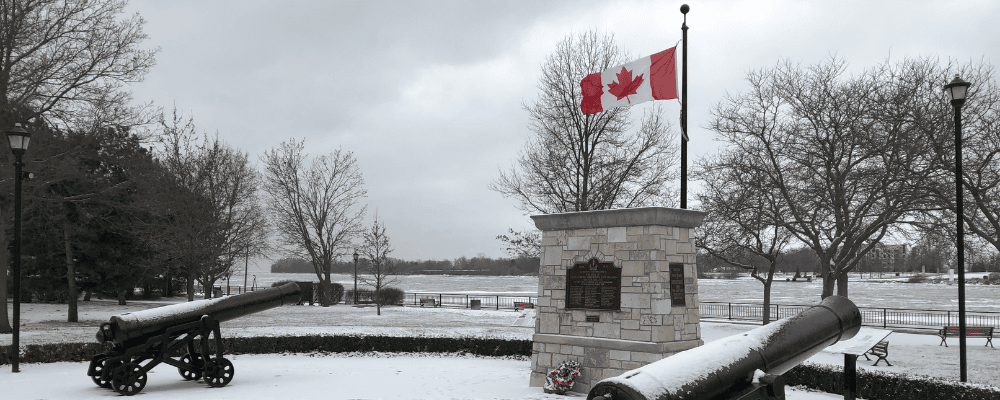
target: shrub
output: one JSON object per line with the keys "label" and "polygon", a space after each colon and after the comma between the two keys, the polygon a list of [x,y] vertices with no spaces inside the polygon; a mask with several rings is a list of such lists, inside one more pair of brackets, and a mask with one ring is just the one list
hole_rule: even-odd
{"label": "shrub", "polygon": [[330,304],[337,304],[342,301],[345,290],[342,284],[336,283],[330,283],[331,292],[331,296],[330,300],[331,300]]}
{"label": "shrub", "polygon": [[400,289],[392,287],[385,287],[375,294],[375,302],[382,305],[402,305],[405,295],[405,293]]}
{"label": "shrub", "polygon": [[[985,387],[928,378],[917,378],[899,374],[857,370],[858,397],[870,400],[893,400],[897,399],[926,400],[950,399],[981,400],[997,399],[1000,393],[996,390]],[[783,374],[789,386],[801,385],[830,393],[841,393],[843,389],[843,368],[811,364],[802,364]]]}
{"label": "shrub", "polygon": [[[388,336],[299,336],[297,337],[265,337],[223,338],[223,345],[225,354],[257,354],[323,352],[403,352],[466,353],[476,355],[497,357],[508,356],[531,356],[533,343],[529,340],[512,340],[493,338],[392,337]],[[24,346],[21,358],[21,363],[73,362],[88,361],[94,356],[110,349],[110,344],[84,343],[59,343],[57,344],[33,345]],[[9,346],[0,346],[0,365],[9,364]]]}

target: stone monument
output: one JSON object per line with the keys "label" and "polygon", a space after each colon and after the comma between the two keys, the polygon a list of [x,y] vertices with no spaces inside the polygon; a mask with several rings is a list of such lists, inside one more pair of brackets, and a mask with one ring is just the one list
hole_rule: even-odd
{"label": "stone monument", "polygon": [[598,381],[653,362],[678,352],[702,345],[700,337],[695,245],[691,230],[699,225],[706,214],[698,211],[657,207],[538,215],[531,217],[542,232],[542,254],[540,262],[537,313],[533,343],[531,386],[544,386],[546,375],[565,361],[577,361],[583,366],[583,375],[577,379],[573,391],[585,393]]}

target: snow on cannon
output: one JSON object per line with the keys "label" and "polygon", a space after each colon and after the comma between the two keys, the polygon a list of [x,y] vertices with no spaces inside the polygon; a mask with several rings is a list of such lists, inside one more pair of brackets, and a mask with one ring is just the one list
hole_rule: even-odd
{"label": "snow on cannon", "polygon": [[673,400],[733,400],[784,399],[784,379],[780,375],[832,344],[854,337],[861,328],[862,318],[857,306],[846,297],[830,296],[818,304],[792,317],[780,320],[744,333],[717,340],[696,348],[684,351],[618,376],[599,381],[589,392],[588,400],[638,400],[642,399]]}
{"label": "snow on cannon", "polygon": [[[202,378],[211,387],[221,387],[227,385],[235,375],[232,363],[224,357],[219,323],[287,304],[295,304],[299,301],[300,289],[295,283],[289,283],[281,286],[227,297],[189,302],[129,313],[111,317],[110,321],[102,324],[96,336],[99,342],[113,344],[112,349],[92,358],[87,373],[97,385],[115,390],[120,394],[130,396],[140,392],[146,384],[148,372],[160,363],[165,363],[176,367],[184,380],[197,380]],[[209,347],[214,343],[214,355]]]}

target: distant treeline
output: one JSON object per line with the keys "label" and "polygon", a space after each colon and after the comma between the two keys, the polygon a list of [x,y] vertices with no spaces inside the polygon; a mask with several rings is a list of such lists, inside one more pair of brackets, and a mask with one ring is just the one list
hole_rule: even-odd
{"label": "distant treeline", "polygon": [[[468,274],[472,271],[478,271],[474,274],[489,275],[537,275],[540,261],[536,258],[491,258],[481,255],[471,258],[463,257],[453,260],[427,260],[409,261],[398,259],[391,259],[396,266],[398,273],[406,275],[427,273],[432,274],[439,274],[443,271],[453,271],[457,274]],[[313,265],[308,261],[296,258],[284,258],[271,265],[271,273],[315,273]],[[331,268],[331,273],[353,273],[355,266],[353,260],[334,262]],[[366,259],[360,259],[357,264],[359,274],[367,273],[368,264]]]}

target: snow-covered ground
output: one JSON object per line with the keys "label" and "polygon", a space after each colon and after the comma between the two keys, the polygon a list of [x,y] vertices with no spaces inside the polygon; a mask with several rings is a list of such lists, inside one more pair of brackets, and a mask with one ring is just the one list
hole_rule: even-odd
{"label": "snow-covered ground", "polygon": [[[572,398],[583,399],[585,395],[572,393],[568,396],[545,394],[541,388],[527,386],[531,362],[524,360],[468,357],[452,355],[344,354],[324,355],[298,354],[294,355],[247,355],[227,356],[234,363],[235,375],[231,384],[221,388],[212,388],[201,382],[184,381],[172,367],[163,365],[154,368],[149,375],[147,384],[137,397],[147,400],[189,398],[230,399],[236,400],[255,399],[492,399],[549,400]],[[23,364],[21,373],[13,374],[8,370],[0,372],[0,384],[3,399],[66,399],[81,400],[121,397],[114,391],[97,387],[86,375],[87,363]],[[792,388],[788,390],[788,400],[831,400],[844,397]]]}
{"label": "snow-covered ground", "polygon": [[[524,359],[499,359],[446,355],[402,354],[300,354],[296,355],[246,355],[232,356],[236,371],[235,379],[226,388],[214,389],[203,384],[183,381],[170,366],[158,366],[150,373],[148,386],[142,391],[143,398],[194,396],[214,398],[259,398],[320,396],[333,399],[416,398],[493,399],[553,399],[565,397],[543,394],[541,389],[527,387],[531,361]],[[342,334],[426,336],[467,336],[530,339],[533,332],[531,328],[510,327],[518,314],[510,310],[476,310],[441,308],[388,307],[377,317],[374,308],[338,305],[331,307],[288,306],[269,310],[222,324],[223,336],[275,336],[279,335]],[[118,314],[155,307],[179,301],[175,299],[156,302],[132,302],[127,306],[119,306],[113,301],[80,302],[80,323],[65,323],[66,305],[30,303],[22,305],[22,344],[93,341],[99,324]],[[87,363],[56,363],[52,364],[22,364],[20,374],[10,374],[9,365],[0,368],[0,384],[4,399],[65,398],[81,399],[117,396],[113,391],[96,387],[86,375]],[[958,380],[958,339],[949,339],[950,347],[938,346],[940,339],[931,335],[894,333],[890,337],[889,359],[895,366],[872,366],[862,358],[857,365],[865,369]],[[999,386],[1000,349],[984,347],[985,339],[970,338],[968,350],[970,382]],[[756,326],[722,323],[702,322],[702,337],[707,342],[749,330]],[[790,389],[789,400],[835,399],[843,396]],[[842,366],[843,355],[820,352],[808,362]],[[9,345],[12,336],[0,334],[0,344]]]}

